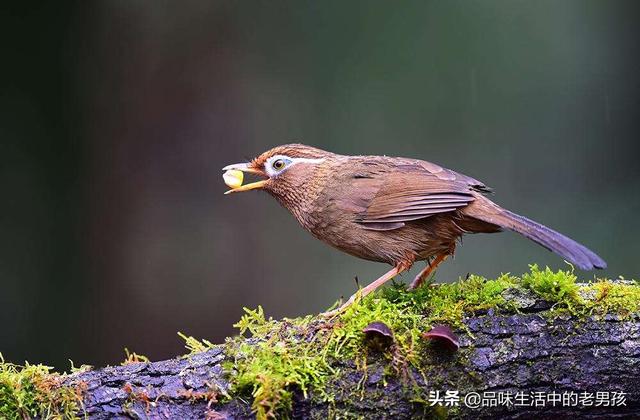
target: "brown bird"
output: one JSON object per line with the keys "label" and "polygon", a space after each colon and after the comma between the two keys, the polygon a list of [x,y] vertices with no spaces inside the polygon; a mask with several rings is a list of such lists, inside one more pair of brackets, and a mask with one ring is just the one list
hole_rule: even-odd
{"label": "brown bird", "polygon": [[265,152],[248,163],[230,165],[224,168],[227,181],[240,171],[255,174],[266,179],[242,186],[242,178],[227,183],[233,187],[227,194],[261,188],[270,194],[297,219],[302,226],[318,239],[349,254],[368,260],[392,264],[392,269],[354,295],[341,307],[327,314],[340,313],[359,296],[365,296],[400,273],[407,270],[417,261],[427,261],[427,266],[415,277],[410,287],[417,288],[442,261],[454,253],[457,240],[465,233],[492,233],[507,229],[517,232],[559,255],[580,268],[586,270],[606,268],[606,262],[584,246],[545,226],[502,208],[486,197],[491,190],[479,181],[423,160],[382,156],[344,156],[301,144],[291,144],[276,147]]}

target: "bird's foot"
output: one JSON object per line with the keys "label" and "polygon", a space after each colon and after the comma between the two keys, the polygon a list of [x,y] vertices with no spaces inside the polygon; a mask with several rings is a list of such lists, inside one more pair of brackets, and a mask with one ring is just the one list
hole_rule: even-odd
{"label": "bird's foot", "polygon": [[448,256],[448,254],[439,254],[430,262],[428,264],[414,279],[410,285],[408,290],[414,290],[421,286],[424,282],[432,274],[439,264],[443,262]]}
{"label": "bird's foot", "polygon": [[358,292],[351,296],[347,301],[337,308],[326,312],[320,313],[319,316],[325,318],[332,318],[343,313],[347,309],[354,303],[358,300],[360,296],[360,292]]}
{"label": "bird's foot", "polygon": [[346,302],[336,309],[326,312],[320,314],[320,316],[327,318],[332,318],[342,313],[357,301],[358,301],[374,291],[386,282],[407,269],[411,265],[403,264],[398,264],[393,268],[375,281],[358,291],[347,300]]}

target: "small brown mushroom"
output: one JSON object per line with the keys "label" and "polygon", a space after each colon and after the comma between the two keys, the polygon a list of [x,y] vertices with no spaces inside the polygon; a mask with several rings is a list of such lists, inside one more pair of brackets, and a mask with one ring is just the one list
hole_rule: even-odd
{"label": "small brown mushroom", "polygon": [[437,325],[439,326],[434,326],[431,330],[422,334],[424,338],[432,340],[434,342],[442,345],[449,350],[453,352],[457,351],[460,347],[458,338],[448,326],[442,325]]}
{"label": "small brown mushroom", "polygon": [[370,345],[378,350],[382,350],[390,346],[393,342],[393,333],[389,327],[383,322],[376,321],[369,324],[362,330],[365,334],[365,338]]}

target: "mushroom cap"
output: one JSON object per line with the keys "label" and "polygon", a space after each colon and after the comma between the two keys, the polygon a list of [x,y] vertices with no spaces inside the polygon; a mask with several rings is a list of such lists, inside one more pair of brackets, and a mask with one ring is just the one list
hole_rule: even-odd
{"label": "mushroom cap", "polygon": [[378,321],[369,324],[362,330],[365,334],[370,335],[378,335],[389,338],[393,338],[393,333],[389,327],[385,323]]}
{"label": "mushroom cap", "polygon": [[443,325],[437,325],[439,326],[434,326],[431,330],[422,334],[424,338],[428,339],[441,343],[453,351],[457,351],[460,346],[458,338],[453,332],[449,326]]}

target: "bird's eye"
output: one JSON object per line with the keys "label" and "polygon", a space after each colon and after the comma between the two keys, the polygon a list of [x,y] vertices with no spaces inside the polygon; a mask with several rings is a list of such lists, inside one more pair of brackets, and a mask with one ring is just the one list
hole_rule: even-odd
{"label": "bird's eye", "polygon": [[272,163],[272,167],[276,170],[282,170],[285,166],[286,164],[284,160],[282,159],[277,159]]}

